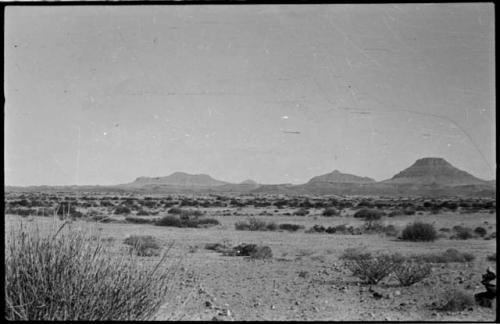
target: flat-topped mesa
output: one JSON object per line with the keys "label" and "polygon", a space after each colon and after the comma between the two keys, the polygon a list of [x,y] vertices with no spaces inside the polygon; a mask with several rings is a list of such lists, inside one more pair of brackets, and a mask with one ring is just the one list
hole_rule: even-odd
{"label": "flat-topped mesa", "polygon": [[354,183],[358,184],[369,183],[373,183],[376,181],[368,177],[362,177],[350,174],[343,173],[335,169],[333,172],[311,178],[308,183],[316,183],[320,182],[335,183]]}
{"label": "flat-topped mesa", "polygon": [[452,166],[449,162],[442,158],[438,157],[425,157],[427,158],[422,158],[415,161],[414,165],[417,166],[448,166],[452,167]]}
{"label": "flat-topped mesa", "polygon": [[178,186],[185,186],[208,187],[218,186],[223,185],[228,183],[226,182],[217,180],[213,178],[206,174],[200,174],[192,175],[187,173],[181,172],[176,172],[168,176],[162,177],[139,177],[130,185],[155,185]]}
{"label": "flat-topped mesa", "polygon": [[462,185],[485,184],[485,181],[477,178],[466,172],[455,167],[442,158],[429,157],[427,158],[418,159],[414,164],[400,172],[388,180],[384,181],[384,183],[398,184],[426,184],[449,185]]}

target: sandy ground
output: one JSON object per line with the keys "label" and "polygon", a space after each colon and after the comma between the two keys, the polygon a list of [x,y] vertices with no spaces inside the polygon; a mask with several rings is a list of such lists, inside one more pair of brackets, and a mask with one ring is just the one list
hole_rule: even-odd
{"label": "sandy ground", "polygon": [[[110,250],[116,251],[123,248],[122,240],[131,234],[142,235],[153,235],[165,246],[174,241],[174,247],[169,253],[172,265],[180,259],[180,265],[165,304],[155,318],[159,320],[270,320],[324,320],[339,321],[344,320],[375,321],[494,321],[496,309],[477,307],[461,312],[442,312],[435,310],[435,305],[440,305],[452,288],[461,288],[472,295],[482,291],[481,276],[488,266],[496,267],[495,262],[486,261],[486,256],[496,252],[496,240],[473,239],[464,241],[441,239],[431,243],[405,242],[380,235],[307,234],[302,231],[294,233],[282,232],[258,232],[238,231],[234,230],[234,222],[246,218],[239,216],[218,216],[223,225],[205,229],[186,229],[130,224],[94,224],[77,221],[72,226],[91,227],[104,238],[112,236],[115,240],[110,243]],[[399,252],[405,255],[445,251],[448,247],[472,253],[477,257],[473,263],[434,264],[431,276],[421,282],[409,287],[398,286],[395,279],[387,278],[372,288],[384,296],[377,300],[368,286],[360,284],[360,280],[352,275],[339,258],[348,247],[360,247],[368,251]],[[467,226],[496,226],[496,214],[458,214],[448,213],[441,215],[419,215],[388,218],[386,222],[401,226],[418,219],[429,222],[436,222],[436,228],[449,227],[463,223]],[[274,253],[271,260],[252,260],[242,257],[224,256],[214,251],[204,249],[205,244],[225,241],[235,245],[242,242],[269,245]],[[359,221],[348,217],[335,218],[288,216],[257,216],[269,221],[303,224],[307,228],[315,224],[354,224]],[[22,218],[17,216],[6,216],[6,232]],[[52,221],[47,218],[38,218],[30,222],[49,227]],[[144,262],[154,262],[154,258],[144,258]]]}

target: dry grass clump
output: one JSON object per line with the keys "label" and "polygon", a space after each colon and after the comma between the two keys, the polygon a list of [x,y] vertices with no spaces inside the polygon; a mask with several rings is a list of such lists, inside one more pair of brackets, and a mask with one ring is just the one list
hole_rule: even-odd
{"label": "dry grass clump", "polygon": [[473,296],[472,296],[465,292],[458,289],[454,289],[446,294],[446,300],[444,304],[438,310],[445,311],[462,311],[474,307],[475,303]]}
{"label": "dry grass clump", "polygon": [[409,286],[421,281],[427,277],[431,274],[431,266],[428,264],[422,264],[414,262],[409,261],[405,261],[395,267],[393,273],[402,286]]}
{"label": "dry grass clump", "polygon": [[123,243],[131,246],[132,251],[133,251],[139,256],[156,256],[160,254],[160,246],[157,241],[153,236],[147,235],[132,235],[124,239]]}
{"label": "dry grass clump", "polygon": [[12,229],[6,240],[5,273],[5,319],[10,320],[85,320],[89,321],[100,320],[144,320],[150,318],[164,301],[170,278],[173,273],[172,267],[163,267],[167,253],[154,266],[140,265],[132,255],[114,256],[106,252],[100,240],[92,240],[89,232],[64,227],[66,223],[56,231],[43,236],[38,228],[30,229],[22,225],[17,229]]}
{"label": "dry grass clump", "polygon": [[467,262],[471,262],[476,258],[473,254],[466,252],[461,252],[457,250],[452,248],[453,249],[448,249],[444,252],[440,253],[426,254],[416,255],[409,257],[413,260],[417,262],[438,263],[445,263],[460,262],[462,263]]}

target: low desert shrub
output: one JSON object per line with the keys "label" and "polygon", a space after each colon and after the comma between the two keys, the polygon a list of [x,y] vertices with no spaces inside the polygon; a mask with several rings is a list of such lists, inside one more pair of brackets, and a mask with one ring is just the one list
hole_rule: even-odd
{"label": "low desert shrub", "polygon": [[235,229],[238,230],[259,231],[264,231],[268,230],[268,225],[265,221],[257,219],[258,218],[253,217],[249,217],[246,221],[239,221],[235,223]]}
{"label": "low desert shrub", "polygon": [[336,233],[337,232],[343,234],[347,233],[348,231],[348,227],[344,224],[339,225],[335,226]]}
{"label": "low desert shrub", "polygon": [[134,255],[117,256],[106,252],[101,240],[92,240],[92,235],[87,231],[73,229],[66,223],[56,231],[51,231],[47,234],[42,234],[38,228],[28,228],[22,225],[17,229],[13,229],[6,238],[5,263],[5,306],[4,317],[8,320],[31,320],[54,321],[83,320],[87,321],[148,320],[154,315],[165,300],[173,268],[164,266],[167,253],[154,265],[139,263]]}
{"label": "low desert shrub", "polygon": [[400,216],[404,215],[404,211],[400,209],[395,210],[391,211],[388,215],[388,217],[393,217]]}
{"label": "low desert shrub", "polygon": [[437,215],[437,214],[441,213],[441,209],[438,207],[434,207],[430,209],[430,213],[433,215]]}
{"label": "low desert shrub", "polygon": [[462,290],[458,289],[454,289],[446,293],[445,302],[438,310],[445,311],[462,311],[474,307],[475,303],[473,296]]}
{"label": "low desert shrub", "polygon": [[474,237],[472,229],[468,228],[459,225],[452,228],[454,229],[455,234],[450,237],[450,239],[465,240],[470,239]]}
{"label": "low desert shrub", "polygon": [[368,234],[371,233],[379,233],[383,232],[385,227],[380,220],[372,220],[365,218],[365,221],[363,225],[363,232]]}
{"label": "low desert shrub", "polygon": [[369,221],[373,221],[380,220],[385,214],[384,212],[376,209],[370,209],[364,208],[362,209],[357,211],[354,215],[355,218],[362,218]]}
{"label": "low desert shrub", "polygon": [[415,215],[416,211],[416,210],[411,208],[407,208],[403,210],[404,215],[408,216]]}
{"label": "low desert shrub", "polygon": [[219,252],[227,251],[227,250],[231,249],[231,245],[229,241],[227,240],[223,240],[222,242],[214,243],[209,243],[205,244],[205,249],[209,250],[213,250]]}
{"label": "low desert shrub", "polygon": [[414,262],[409,261],[405,261],[398,265],[394,269],[394,275],[402,286],[409,286],[421,281],[427,277],[431,274],[431,266],[428,264],[422,264]]}
{"label": "low desert shrub", "polygon": [[407,241],[433,241],[437,239],[437,233],[433,225],[431,224],[420,222],[416,222],[406,226],[402,232],[401,239]]}
{"label": "low desert shrub", "polygon": [[382,230],[383,233],[385,233],[385,235],[390,237],[394,237],[398,236],[399,232],[397,228],[394,225],[390,224],[391,225],[384,226]]}
{"label": "low desert shrub", "polygon": [[119,222],[119,220],[113,218],[107,215],[99,214],[95,214],[95,215],[87,217],[88,222],[89,221],[93,221],[101,223],[110,223]]}
{"label": "low desert shrub", "polygon": [[185,223],[187,225],[184,227],[208,227],[213,226],[220,225],[220,223],[217,219],[207,218],[200,218],[196,219],[190,219],[189,221]]}
{"label": "low desert shrub", "polygon": [[340,213],[337,209],[332,207],[327,207],[329,208],[325,208],[322,213],[323,216],[328,217],[336,216],[340,215]]}
{"label": "low desert shrub", "polygon": [[364,254],[352,255],[346,262],[346,266],[353,274],[355,276],[361,279],[366,283],[371,284],[376,284],[394,271],[396,267],[402,263],[404,259],[401,255],[397,254],[388,255],[388,254],[373,256],[370,253]]}
{"label": "low desert shrub", "polygon": [[337,232],[335,231],[337,231],[335,227],[331,226],[329,226],[329,227],[325,229],[325,232],[329,234],[333,234]]}
{"label": "low desert shrub", "polygon": [[273,222],[268,222],[266,226],[266,230],[271,231],[276,231],[278,229],[278,225],[277,224]]}
{"label": "low desert shrub", "polygon": [[300,208],[300,209],[294,212],[293,215],[301,216],[305,216],[309,214],[309,210],[306,208]]}
{"label": "low desert shrub", "polygon": [[127,223],[142,224],[154,224],[155,220],[153,219],[149,219],[141,217],[128,216],[124,218]]}
{"label": "low desert shrub", "polygon": [[141,209],[137,212],[137,216],[146,216],[150,215],[150,213],[143,209]]}
{"label": "low desert shrub", "polygon": [[315,225],[306,231],[306,233],[320,233],[325,232],[325,227],[321,225],[317,225],[317,224]]}
{"label": "low desert shrub", "polygon": [[180,218],[172,215],[166,215],[157,220],[155,224],[155,225],[159,226],[178,227],[182,227],[182,222]]}
{"label": "low desert shrub", "polygon": [[131,213],[131,209],[129,207],[125,206],[117,206],[114,211],[114,214],[120,215],[123,214],[129,214]]}
{"label": "low desert shrub", "polygon": [[279,229],[289,231],[294,232],[300,229],[303,229],[304,227],[303,225],[293,224],[284,223],[279,225]]}
{"label": "low desert shrub", "polygon": [[173,207],[169,209],[168,212],[170,214],[181,214],[182,210],[181,208]]}
{"label": "low desert shrub", "polygon": [[182,210],[180,214],[181,216],[188,217],[200,217],[204,214],[199,210],[191,210],[187,209],[189,210]]}
{"label": "low desert shrub", "polygon": [[481,237],[484,237],[487,233],[486,229],[485,229],[482,227],[477,227],[474,229],[474,233]]}
{"label": "low desert shrub", "polygon": [[496,253],[494,253],[492,254],[487,256],[486,259],[489,261],[496,262]]}
{"label": "low desert shrub", "polygon": [[[38,212],[38,209],[34,208],[22,208],[24,207],[18,208],[13,208],[11,207],[5,210],[5,214],[13,214],[25,217],[28,216],[40,214]],[[47,214],[50,215],[51,217],[51,214]]]}
{"label": "low desert shrub", "polygon": [[236,255],[241,256],[247,256],[251,258],[252,259],[265,259],[272,258],[272,251],[270,247],[269,246],[253,244],[246,244],[244,243],[237,246],[233,249],[236,251]]}
{"label": "low desert shrub", "polygon": [[205,218],[189,217],[182,215],[179,217],[172,215],[166,215],[161,218],[155,221],[154,225],[161,226],[174,227],[187,228],[185,227],[191,228],[195,228],[213,226],[221,224],[217,219]]}
{"label": "low desert shrub", "polygon": [[156,240],[153,236],[137,235],[133,235],[124,239],[123,243],[131,246],[131,249],[139,256],[155,256],[159,255],[160,251],[160,246]]}
{"label": "low desert shrub", "polygon": [[372,257],[371,253],[363,251],[362,250],[361,248],[347,248],[344,252],[340,257],[341,260],[355,260],[359,258],[370,258]]}

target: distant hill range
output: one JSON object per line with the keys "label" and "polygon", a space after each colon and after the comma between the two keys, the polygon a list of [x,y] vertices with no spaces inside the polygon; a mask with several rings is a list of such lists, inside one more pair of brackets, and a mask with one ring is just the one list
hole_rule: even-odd
{"label": "distant hill range", "polygon": [[361,177],[354,175],[342,173],[338,170],[334,170],[333,172],[327,174],[314,177],[310,179],[308,183],[334,183],[336,184],[341,183],[360,184],[369,183],[373,183],[376,181],[368,177]]}
{"label": "distant hill range", "polygon": [[307,183],[298,185],[286,184],[259,184],[252,180],[246,180],[240,183],[231,183],[215,179],[206,174],[192,174],[177,172],[165,177],[140,177],[130,183],[112,186],[66,186],[6,187],[6,191],[66,191],[107,191],[157,193],[183,193],[187,192],[214,193],[282,194],[287,195],[356,195],[415,196],[496,196],[496,180],[485,181],[455,167],[445,160],[441,158],[428,157],[417,160],[414,164],[398,173],[391,178],[383,181],[377,182],[373,179],[345,173],[336,170],[330,173],[311,178]]}

